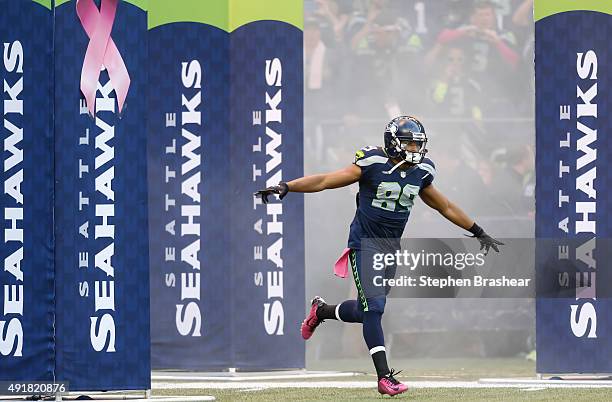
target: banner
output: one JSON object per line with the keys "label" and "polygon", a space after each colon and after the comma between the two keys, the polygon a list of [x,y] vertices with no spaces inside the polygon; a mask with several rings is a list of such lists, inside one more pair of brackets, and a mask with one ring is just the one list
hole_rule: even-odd
{"label": "banner", "polygon": [[55,186],[56,354],[56,379],[69,382],[70,390],[150,389],[150,363],[146,153],[146,89],[149,84],[147,78],[146,12],[139,1],[55,1],[54,60]]}
{"label": "banner", "polygon": [[[611,190],[606,185],[611,182],[612,139],[605,132],[612,126],[609,113],[612,96],[610,89],[610,51],[609,38],[612,33],[612,7],[609,2],[554,0],[535,0],[536,114],[536,237],[549,240],[546,247],[539,243],[536,254],[538,289],[556,288],[571,293],[565,299],[539,292],[536,307],[537,351],[537,372],[542,373],[612,373],[612,301],[609,297],[612,285],[612,272],[608,267],[610,248],[606,244],[612,233],[612,205]],[[556,264],[551,264],[551,258],[555,258]]]}
{"label": "banner", "polygon": [[229,100],[229,38],[226,32],[214,26],[196,22],[160,23],[172,15],[172,8],[191,7],[195,14],[201,5],[152,1],[150,10],[149,53],[152,61],[149,68],[150,81],[157,83],[150,88],[148,113],[149,127],[150,245],[152,309],[156,314],[151,323],[153,367],[190,369],[227,367],[231,359],[231,330],[230,289],[231,273],[229,241],[230,237],[229,180],[230,167],[229,142],[230,105]]}
{"label": "banner", "polygon": [[[232,113],[231,126],[232,194],[230,198],[232,238],[232,300],[235,366],[252,369],[267,368],[304,368],[304,342],[298,330],[304,316],[305,288],[304,255],[304,215],[303,194],[291,193],[281,202],[274,197],[266,206],[257,198],[252,197],[253,192],[303,175],[303,63],[302,32],[298,27],[284,22],[266,20],[249,22],[236,28],[231,35],[231,87]],[[244,0],[231,10],[236,13],[254,7]],[[296,13],[301,13],[302,1],[292,1]]]}
{"label": "banner", "polygon": [[0,79],[3,88],[0,106],[3,121],[1,138],[0,197],[1,221],[0,238],[0,304],[0,380],[29,381],[52,380],[54,367],[53,320],[55,305],[53,294],[53,202],[52,63],[52,17],[50,1],[22,1],[0,0],[0,42],[2,46],[2,61],[0,65]]}
{"label": "banner", "polygon": [[149,53],[155,62],[150,65],[150,78],[156,83],[149,96],[149,154],[151,277],[152,310],[156,313],[151,324],[153,368],[198,369],[304,367],[304,345],[296,329],[303,316],[304,295],[303,204],[301,196],[291,195],[286,206],[276,202],[266,208],[253,197],[253,192],[269,183],[302,175],[302,1],[233,1],[203,2],[184,0],[170,3],[155,0],[150,2],[149,25]]}

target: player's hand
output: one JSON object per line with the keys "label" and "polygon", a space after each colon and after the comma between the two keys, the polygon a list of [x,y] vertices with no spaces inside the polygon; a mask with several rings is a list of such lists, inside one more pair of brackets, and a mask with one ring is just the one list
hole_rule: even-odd
{"label": "player's hand", "polygon": [[481,252],[484,248],[485,253],[483,254],[487,255],[490,249],[491,248],[497,252],[499,252],[498,245],[505,245],[501,242],[487,234],[486,232],[482,231],[482,234],[470,236],[476,238],[480,243],[480,248]]}
{"label": "player's hand", "polygon": [[282,200],[289,191],[288,185],[284,182],[280,182],[278,185],[269,187],[265,189],[257,191],[253,194],[256,196],[260,196],[264,204],[268,204],[268,196],[275,194],[279,195],[279,198]]}
{"label": "player's hand", "polygon": [[503,245],[505,244],[493,238],[484,231],[481,227],[474,223],[474,225],[469,229],[472,235],[467,237],[473,237],[477,239],[480,243],[480,248],[481,252],[484,249],[486,256],[491,248],[497,252],[499,252],[498,245]]}

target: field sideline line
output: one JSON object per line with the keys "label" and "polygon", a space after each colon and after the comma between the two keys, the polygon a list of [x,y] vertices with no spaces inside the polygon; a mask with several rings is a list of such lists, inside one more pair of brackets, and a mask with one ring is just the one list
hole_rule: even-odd
{"label": "field sideline line", "polygon": [[[353,388],[357,389],[376,388],[375,381],[315,381],[293,382],[238,382],[202,381],[200,382],[153,382],[152,389],[250,389],[248,390],[279,388]],[[456,381],[405,381],[409,388],[531,388],[535,386],[549,388],[611,388],[612,384],[608,381],[604,382],[590,381],[586,382],[574,381],[569,382],[559,381],[534,380],[532,381],[506,382]],[[500,381],[504,379],[495,379]]]}
{"label": "field sideline line", "polygon": [[243,373],[239,375],[229,375],[225,374],[217,375],[187,375],[179,373],[175,374],[152,374],[152,381],[168,381],[189,382],[193,381],[200,382],[204,381],[233,382],[238,382],[264,380],[271,380],[292,379],[297,380],[301,379],[324,378],[336,377],[340,378],[345,377],[353,377],[363,375],[363,373],[351,372],[332,372],[326,371],[324,372],[311,372],[284,374],[251,375]]}

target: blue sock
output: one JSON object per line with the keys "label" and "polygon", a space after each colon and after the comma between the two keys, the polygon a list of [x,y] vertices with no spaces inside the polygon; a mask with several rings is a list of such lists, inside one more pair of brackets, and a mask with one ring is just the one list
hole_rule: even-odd
{"label": "blue sock", "polygon": [[363,313],[363,336],[369,350],[379,346],[384,346],[384,336],[381,323],[382,313],[369,311]]}
{"label": "blue sock", "polygon": [[356,300],[346,300],[339,305],[337,311],[339,316],[341,320],[345,322],[356,323],[363,323],[364,313],[359,310],[358,303]]}
{"label": "blue sock", "polygon": [[388,374],[389,370],[386,358],[386,351],[384,345],[384,336],[381,322],[382,314],[383,313],[371,311],[363,312],[363,336],[372,357],[375,368],[379,379]]}

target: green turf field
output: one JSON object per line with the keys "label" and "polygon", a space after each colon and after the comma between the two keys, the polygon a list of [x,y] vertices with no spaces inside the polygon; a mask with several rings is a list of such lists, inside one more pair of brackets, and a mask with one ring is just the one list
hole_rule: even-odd
{"label": "green turf field", "polygon": [[[506,378],[513,377],[535,377],[535,362],[520,358],[449,358],[445,359],[390,359],[389,366],[403,371],[401,377],[406,380],[477,380],[481,378],[502,377]],[[308,361],[308,370],[337,371],[353,371],[374,374],[372,364],[369,359],[359,358],[361,359],[341,359]]]}
{"label": "green turf field", "polygon": [[[267,381],[250,381],[251,385],[234,389],[189,388],[185,389],[156,389],[154,384],[153,396],[198,395],[213,395],[220,401],[336,401],[353,401],[384,400],[375,389],[376,380],[372,372],[371,363],[366,359],[339,359],[314,361],[308,363],[309,370],[321,370],[363,372],[364,374],[352,377],[291,380],[274,380],[275,383],[324,381],[343,382],[365,381],[372,384],[372,388],[271,388],[256,390],[251,384],[256,383],[265,385]],[[398,379],[409,382],[414,381],[473,381],[483,378],[535,378],[535,363],[522,358],[475,359],[392,359],[391,366],[404,370]],[[589,389],[585,388],[552,389],[526,388],[434,388],[411,388],[407,393],[393,398],[393,400],[437,401],[590,401],[588,402],[612,401],[612,388]]]}
{"label": "green turf field", "polygon": [[[335,389],[331,388],[315,389],[274,389],[258,391],[222,390],[204,389],[200,391],[187,393],[187,395],[213,395],[220,401],[247,401],[260,402],[283,401],[365,401],[398,400],[431,401],[441,402],[448,401],[568,401],[574,402],[581,401],[589,402],[612,401],[612,389],[549,389],[530,391],[509,388],[485,389],[448,388],[444,389],[418,389],[410,390],[406,393],[395,397],[381,397],[375,389]],[[186,395],[184,393],[166,390],[154,392],[154,395]]]}

